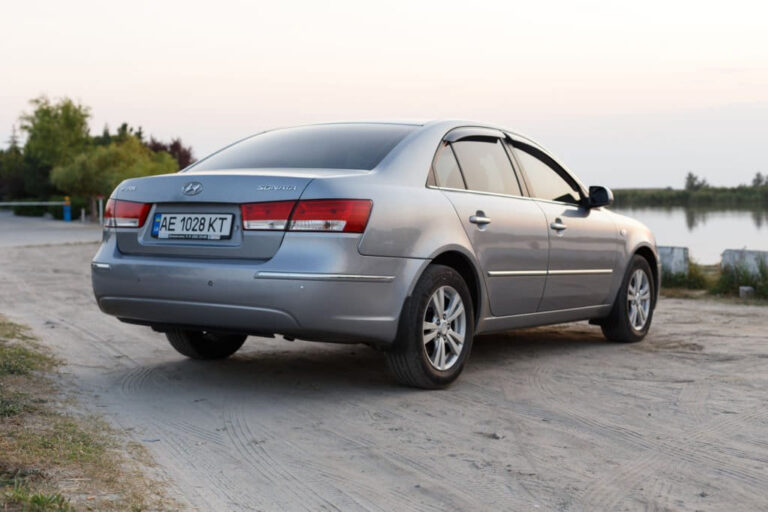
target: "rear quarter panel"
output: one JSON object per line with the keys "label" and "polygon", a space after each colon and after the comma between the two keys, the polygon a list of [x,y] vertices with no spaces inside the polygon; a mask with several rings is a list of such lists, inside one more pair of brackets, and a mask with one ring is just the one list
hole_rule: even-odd
{"label": "rear quarter panel", "polygon": [[[452,204],[440,190],[427,188],[426,183],[433,157],[445,133],[454,127],[454,123],[436,123],[420,130],[409,136],[399,145],[372,171],[364,175],[315,180],[309,184],[302,195],[302,199],[338,198],[371,199],[374,203],[367,228],[358,245],[358,250],[362,255],[417,259],[422,260],[422,268],[410,286],[410,291],[423,270],[433,258],[444,252],[453,251],[463,254],[472,264],[478,276],[482,275],[475,258],[474,252]],[[485,282],[480,276],[480,295],[483,299],[481,309],[487,306]]]}

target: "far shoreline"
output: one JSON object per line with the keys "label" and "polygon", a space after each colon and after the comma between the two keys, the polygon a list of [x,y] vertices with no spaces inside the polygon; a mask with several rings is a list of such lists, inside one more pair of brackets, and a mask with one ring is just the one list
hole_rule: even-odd
{"label": "far shoreline", "polygon": [[703,187],[696,190],[667,188],[628,188],[614,189],[614,207],[621,208],[654,207],[715,208],[752,210],[761,210],[768,209],[768,185],[755,186],[741,185],[737,187]]}

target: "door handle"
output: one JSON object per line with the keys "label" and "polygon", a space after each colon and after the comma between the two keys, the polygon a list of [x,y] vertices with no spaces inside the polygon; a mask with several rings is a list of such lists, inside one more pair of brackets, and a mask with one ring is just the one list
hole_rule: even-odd
{"label": "door handle", "polygon": [[559,232],[563,231],[567,229],[567,225],[563,223],[561,219],[558,218],[553,222],[550,224],[550,228],[554,230]]}
{"label": "door handle", "polygon": [[476,214],[469,217],[469,222],[481,226],[491,223],[491,218],[487,217],[482,211],[477,211]]}

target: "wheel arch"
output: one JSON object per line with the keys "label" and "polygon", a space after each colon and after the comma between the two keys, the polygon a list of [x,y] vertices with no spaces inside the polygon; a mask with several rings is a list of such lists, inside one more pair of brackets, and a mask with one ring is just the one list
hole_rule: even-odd
{"label": "wheel arch", "polygon": [[482,315],[482,310],[486,303],[484,282],[476,264],[473,258],[462,250],[458,248],[445,248],[431,257],[426,264],[413,284],[412,288],[421,276],[424,270],[430,265],[438,264],[450,267],[460,274],[467,284],[470,291],[474,314],[475,326],[478,322]]}
{"label": "wheel arch", "polygon": [[653,307],[655,308],[660,290],[661,281],[660,276],[659,261],[656,253],[650,245],[641,245],[634,250],[633,255],[637,255],[642,257],[648,261],[652,274],[655,286],[653,301]]}

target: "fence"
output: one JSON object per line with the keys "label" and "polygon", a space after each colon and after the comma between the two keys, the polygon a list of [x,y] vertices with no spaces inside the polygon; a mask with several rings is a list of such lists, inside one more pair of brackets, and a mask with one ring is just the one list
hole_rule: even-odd
{"label": "fence", "polygon": [[[64,201],[14,201],[0,202],[0,207],[29,206],[63,206],[63,220],[69,222],[72,220],[71,204],[70,199],[67,195]],[[103,198],[99,197],[98,202],[99,223],[103,225]],[[85,220],[81,214],[81,220]]]}
{"label": "fence", "polygon": [[9,207],[22,206],[63,206],[63,219],[68,222],[72,220],[71,211],[71,204],[68,196],[64,201],[14,201],[0,202],[0,207],[4,207],[11,206]]}

